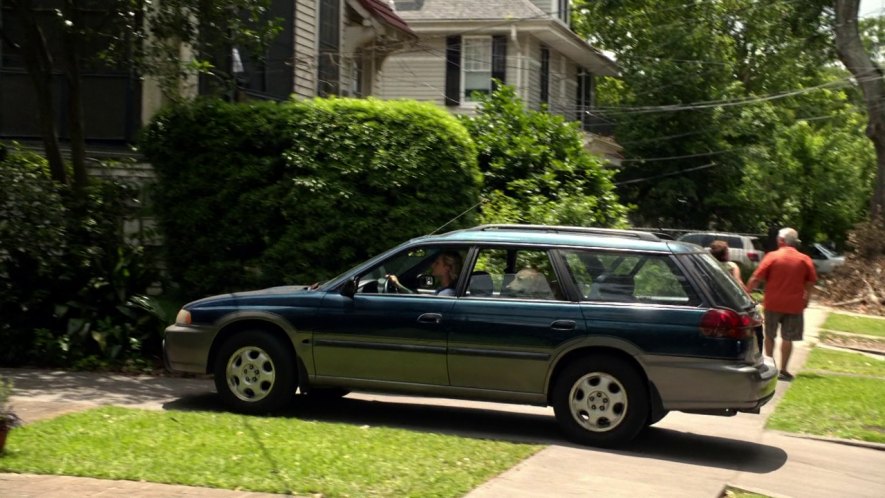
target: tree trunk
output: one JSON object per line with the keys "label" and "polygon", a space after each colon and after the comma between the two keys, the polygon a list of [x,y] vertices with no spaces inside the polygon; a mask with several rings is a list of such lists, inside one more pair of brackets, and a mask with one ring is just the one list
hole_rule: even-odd
{"label": "tree trunk", "polygon": [[877,171],[874,182],[874,190],[870,205],[871,219],[881,218],[885,212],[885,149],[885,98],[885,82],[883,82],[883,71],[866,52],[861,41],[858,23],[858,12],[860,0],[834,0],[836,48],[841,61],[855,78],[862,91],[869,118],[866,134],[874,144],[877,161]]}
{"label": "tree trunk", "polygon": [[89,182],[86,167],[85,138],[81,91],[80,38],[76,30],[83,29],[76,0],[65,0],[66,17],[73,22],[73,26],[66,31],[64,36],[66,70],[65,75],[68,91],[68,111],[70,134],[71,156],[74,190],[81,194]]}
{"label": "tree trunk", "polygon": [[34,13],[33,6],[30,0],[18,0],[11,3],[16,7],[23,24],[25,40],[21,45],[21,49],[25,65],[34,85],[37,98],[39,123],[45,152],[53,180],[62,184],[68,184],[68,179],[58,142],[58,137],[56,125],[51,84],[52,76],[52,63],[42,31],[37,23]]}

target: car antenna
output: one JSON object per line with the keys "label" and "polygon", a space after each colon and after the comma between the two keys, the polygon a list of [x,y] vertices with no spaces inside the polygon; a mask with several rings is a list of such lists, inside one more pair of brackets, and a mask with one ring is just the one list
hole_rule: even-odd
{"label": "car antenna", "polygon": [[481,200],[444,224],[433,231],[429,235],[433,235],[463,216],[483,203],[484,201],[482,198]]}

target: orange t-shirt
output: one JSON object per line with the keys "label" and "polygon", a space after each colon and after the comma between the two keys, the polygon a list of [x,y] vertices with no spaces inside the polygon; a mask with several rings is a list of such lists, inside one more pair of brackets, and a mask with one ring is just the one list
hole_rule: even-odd
{"label": "orange t-shirt", "polygon": [[789,314],[801,314],[804,309],[805,284],[809,282],[814,283],[817,279],[816,271],[810,257],[800,252],[795,247],[785,246],[766,255],[760,265],[753,274],[753,278],[765,280],[766,284],[763,303],[766,310]]}

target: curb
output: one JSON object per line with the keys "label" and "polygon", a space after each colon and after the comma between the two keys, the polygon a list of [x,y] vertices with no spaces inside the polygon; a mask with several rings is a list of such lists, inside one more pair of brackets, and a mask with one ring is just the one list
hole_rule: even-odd
{"label": "curb", "polygon": [[805,439],[817,441],[844,445],[871,449],[881,451],[885,451],[885,443],[880,443],[864,441],[838,438],[799,433],[792,433],[775,430],[768,430],[771,432],[784,436],[799,439]]}

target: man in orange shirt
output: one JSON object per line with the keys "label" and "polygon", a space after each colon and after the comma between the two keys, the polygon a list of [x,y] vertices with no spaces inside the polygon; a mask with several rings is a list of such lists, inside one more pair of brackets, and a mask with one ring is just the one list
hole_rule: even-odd
{"label": "man in orange shirt", "polygon": [[810,257],[796,250],[800,242],[796,229],[784,228],[778,232],[778,250],[767,254],[748,282],[747,287],[751,293],[762,280],[766,282],[763,304],[765,311],[765,334],[764,347],[766,355],[772,356],[779,325],[781,329],[781,361],[779,379],[789,381],[794,378],[786,368],[792,352],[792,342],[803,340],[804,319],[803,314],[809,302],[814,285],[817,279],[816,272]]}

